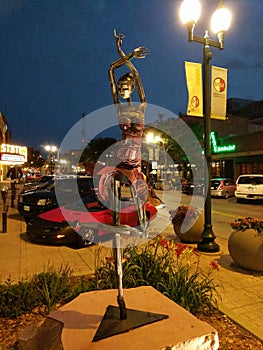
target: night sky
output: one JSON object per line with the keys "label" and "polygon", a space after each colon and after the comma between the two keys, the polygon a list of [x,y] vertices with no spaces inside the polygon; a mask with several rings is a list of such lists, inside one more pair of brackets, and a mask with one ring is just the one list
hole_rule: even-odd
{"label": "night sky", "polygon": [[[180,0],[23,0],[0,0],[0,111],[6,115],[12,132],[12,142],[41,149],[46,143],[59,145],[70,128],[80,120],[82,112],[88,114],[98,109],[113,104],[107,73],[110,64],[118,58],[113,31],[126,34],[122,45],[124,52],[131,52],[135,47],[143,45],[150,50],[150,55],[142,60],[132,60],[140,73],[148,103],[160,106],[177,114],[186,112],[187,98],[184,69],[184,61],[202,62],[202,45],[187,42],[187,31],[178,18]],[[263,78],[263,31],[262,22],[263,0],[225,0],[225,4],[232,12],[232,24],[225,38],[225,50],[212,49],[213,54],[212,65],[228,68],[228,98],[233,97],[256,100],[263,100],[262,82]],[[202,0],[202,14],[195,30],[196,35],[203,36],[205,29],[210,29],[210,17],[219,2],[210,0]],[[210,32],[210,37],[215,39],[214,34]]]}

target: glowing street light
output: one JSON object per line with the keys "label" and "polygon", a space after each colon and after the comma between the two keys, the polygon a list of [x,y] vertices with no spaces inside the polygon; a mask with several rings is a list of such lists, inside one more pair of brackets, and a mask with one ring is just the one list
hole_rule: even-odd
{"label": "glowing street light", "polygon": [[211,68],[210,61],[212,58],[212,53],[210,50],[210,46],[223,50],[224,46],[224,37],[227,30],[229,29],[231,21],[231,14],[229,10],[225,8],[222,0],[219,3],[218,7],[211,18],[211,26],[212,30],[217,36],[218,41],[211,40],[206,29],[204,37],[201,37],[194,35],[194,29],[201,13],[201,5],[199,0],[184,0],[181,5],[180,10],[180,16],[182,23],[188,28],[188,42],[196,42],[203,45],[203,69],[204,89],[203,93],[204,119],[204,152],[208,167],[207,196],[205,201],[204,214],[204,230],[202,233],[202,240],[197,246],[199,251],[208,252],[219,252],[219,245],[214,242],[215,238],[215,235],[212,228],[211,211],[211,153],[210,142],[211,120]]}
{"label": "glowing street light", "polygon": [[156,135],[152,132],[150,132],[146,134],[146,142],[149,143],[157,143],[162,141],[161,137],[158,135]]}
{"label": "glowing street light", "polygon": [[47,145],[45,146],[44,147],[45,151],[49,154],[50,166],[50,174],[53,175],[54,171],[54,155],[57,151],[58,150],[56,146],[54,145]]}
{"label": "glowing street light", "polygon": [[55,153],[57,151],[57,147],[53,145],[47,145],[46,144],[45,149],[48,153]]}

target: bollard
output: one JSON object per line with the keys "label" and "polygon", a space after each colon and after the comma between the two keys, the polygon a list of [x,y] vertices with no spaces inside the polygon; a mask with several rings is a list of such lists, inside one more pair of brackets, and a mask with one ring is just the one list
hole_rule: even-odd
{"label": "bollard", "polygon": [[12,183],[11,181],[11,207],[14,208],[14,203],[16,195],[16,184],[14,180]]}
{"label": "bollard", "polygon": [[6,233],[7,231],[7,217],[8,205],[6,205],[7,195],[8,191],[8,187],[5,185],[1,188],[1,192],[3,204],[2,221],[2,233]]}
{"label": "bollard", "polygon": [[8,205],[4,205],[3,207],[2,218],[2,233],[6,233],[7,231],[7,219]]}

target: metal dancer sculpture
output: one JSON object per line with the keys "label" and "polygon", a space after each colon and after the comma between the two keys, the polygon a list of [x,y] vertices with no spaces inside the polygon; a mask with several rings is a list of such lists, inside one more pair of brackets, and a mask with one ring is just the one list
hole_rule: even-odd
{"label": "metal dancer sculpture", "polygon": [[[119,311],[112,305],[108,306],[107,310],[93,340],[95,341],[145,325],[169,317],[165,315],[130,309],[126,309],[123,292],[122,277],[122,258],[121,235],[125,235],[141,237],[147,237],[147,222],[145,212],[145,204],[147,200],[148,192],[148,188],[141,170],[141,145],[144,126],[144,117],[146,106],[146,99],[138,71],[131,62],[131,58],[144,58],[149,52],[146,48],[142,46],[135,49],[130,54],[125,54],[121,47],[124,34],[118,34],[114,31],[117,48],[120,58],[111,64],[109,70],[109,76],[112,94],[116,110],[119,125],[122,131],[122,141],[118,143],[118,147],[116,151],[115,160],[116,167],[108,166],[98,173],[102,176],[99,182],[99,194],[104,201],[111,201],[112,214],[113,218],[113,226],[109,226],[109,231],[114,234],[114,242],[113,247],[116,273],[118,276],[118,293],[117,300],[119,307]],[[130,188],[133,201],[138,214],[139,225],[137,229],[132,227],[120,225],[121,189],[121,183],[127,184]],[[115,70],[123,66],[127,67],[129,71],[116,82],[115,75]],[[138,104],[132,103],[131,95],[136,88],[140,101]],[[119,312],[119,321],[117,321],[117,312]],[[123,104],[120,99],[124,100]]]}
{"label": "metal dancer sculpture", "polygon": [[[114,225],[120,225],[119,215],[121,195],[120,186],[120,179],[129,184],[134,202],[138,215],[141,230],[145,235],[146,229],[146,217],[144,207],[147,198],[148,188],[141,171],[141,144],[144,125],[144,116],[146,105],[146,100],[139,73],[131,62],[131,58],[144,58],[149,52],[146,48],[142,46],[135,49],[133,52],[126,55],[121,48],[124,35],[122,34],[117,35],[116,31],[114,31],[117,49],[120,56],[118,60],[112,63],[109,69],[109,77],[112,95],[116,110],[119,125],[122,131],[122,141],[120,146],[118,147],[115,160],[118,164],[115,172],[113,176],[114,196],[113,195],[114,221]],[[120,309],[120,318],[123,319],[127,318],[127,314],[124,300],[122,284],[122,261],[120,234],[116,232],[115,237],[114,252],[117,272],[119,281],[118,295],[117,299]],[[116,83],[115,74],[115,70],[125,65],[130,71],[124,75]],[[133,105],[131,96],[135,88],[136,87],[140,101],[140,105]],[[120,97],[127,103],[121,103]]]}
{"label": "metal dancer sculpture", "polygon": [[[109,77],[112,95],[115,106],[120,129],[122,130],[122,140],[117,150],[114,163],[118,164],[116,168],[107,167],[102,171],[103,175],[100,181],[100,195],[105,199],[109,199],[107,191],[109,187],[109,183],[113,177],[124,182],[129,183],[136,206],[141,229],[145,234],[146,228],[146,218],[143,206],[147,199],[148,192],[148,188],[141,170],[141,145],[144,126],[144,115],[146,107],[146,100],[139,73],[131,62],[131,58],[144,58],[149,52],[146,48],[142,46],[135,49],[130,54],[125,54],[121,47],[124,34],[117,35],[115,30],[114,33],[117,49],[120,56],[118,60],[112,63],[109,69]],[[124,75],[116,82],[115,75],[115,70],[124,66],[128,67],[129,72]],[[135,86],[140,100],[140,104],[133,104],[131,96],[134,91]],[[123,103],[120,98],[126,102]]]}
{"label": "metal dancer sculpture", "polygon": [[[143,237],[147,237],[147,220],[145,210],[145,204],[147,200],[148,192],[148,188],[141,170],[141,145],[144,126],[144,116],[146,108],[146,100],[139,73],[131,62],[131,58],[144,58],[149,52],[145,47],[141,46],[135,49],[130,54],[125,54],[121,48],[124,35],[118,34],[114,30],[115,41],[120,58],[111,64],[108,72],[109,74],[110,85],[119,125],[122,132],[122,141],[118,143],[118,147],[115,156],[115,161],[116,167],[108,166],[98,173],[102,176],[99,182],[99,194],[104,201],[111,201],[111,205],[113,216],[113,226],[109,228],[110,232],[114,233],[114,255],[116,272],[118,276],[118,293],[117,300],[119,307],[120,322],[116,322],[116,310],[114,306],[109,306],[102,322],[94,338],[94,341],[153,322],[160,320],[168,316],[135,310],[126,309],[123,292],[122,277],[122,258],[121,235],[126,235]],[[121,183],[130,186],[131,193],[134,204],[138,214],[139,224],[138,229],[121,225],[120,220],[121,192]],[[128,73],[120,77],[116,83],[115,70],[124,66],[128,68]],[[141,103],[133,103],[131,96],[136,88]]]}

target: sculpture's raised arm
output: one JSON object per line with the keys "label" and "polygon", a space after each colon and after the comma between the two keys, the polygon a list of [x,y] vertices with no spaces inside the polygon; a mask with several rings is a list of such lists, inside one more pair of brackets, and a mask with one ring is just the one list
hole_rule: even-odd
{"label": "sculpture's raised arm", "polygon": [[[123,98],[128,102],[131,102],[131,95],[134,90],[134,86],[136,86],[137,92],[141,103],[145,103],[146,99],[144,91],[139,74],[137,70],[131,61],[132,58],[145,58],[149,54],[149,50],[143,46],[136,48],[129,54],[125,54],[121,47],[124,36],[123,34],[117,34],[115,29],[114,31],[114,35],[118,52],[120,56],[120,58],[111,64],[108,72],[111,88],[114,103],[120,103],[119,96]],[[129,70],[131,74],[128,73],[120,78],[117,84],[115,77],[115,70],[125,64]],[[121,94],[124,87],[126,90],[126,94]]]}

